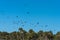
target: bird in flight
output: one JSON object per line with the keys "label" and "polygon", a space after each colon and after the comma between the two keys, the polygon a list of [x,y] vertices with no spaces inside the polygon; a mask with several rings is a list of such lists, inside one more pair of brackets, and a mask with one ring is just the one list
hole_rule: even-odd
{"label": "bird in flight", "polygon": [[16,16],[17,18],[19,17],[17,16]]}
{"label": "bird in flight", "polygon": [[27,12],[28,15],[30,12]]}

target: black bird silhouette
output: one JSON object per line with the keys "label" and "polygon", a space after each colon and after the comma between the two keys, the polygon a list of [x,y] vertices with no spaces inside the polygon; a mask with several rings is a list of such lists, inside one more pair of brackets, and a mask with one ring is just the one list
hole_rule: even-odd
{"label": "black bird silhouette", "polygon": [[36,23],[39,24],[39,22]]}
{"label": "black bird silhouette", "polygon": [[45,25],[45,27],[48,27],[48,25]]}
{"label": "black bird silhouette", "polygon": [[16,16],[17,18],[19,17],[17,16]]}
{"label": "black bird silhouette", "polygon": [[30,12],[27,12],[28,15]]}

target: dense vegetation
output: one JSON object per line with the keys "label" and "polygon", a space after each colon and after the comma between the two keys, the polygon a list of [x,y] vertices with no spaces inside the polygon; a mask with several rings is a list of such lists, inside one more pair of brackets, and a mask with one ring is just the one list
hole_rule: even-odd
{"label": "dense vegetation", "polygon": [[16,32],[7,33],[9,32],[0,32],[0,40],[60,40],[60,32],[58,32],[58,33],[54,35],[51,31],[47,32],[44,32],[41,30],[38,32],[37,33],[35,32],[31,29],[27,32],[21,28],[20,27],[18,32],[14,31]]}

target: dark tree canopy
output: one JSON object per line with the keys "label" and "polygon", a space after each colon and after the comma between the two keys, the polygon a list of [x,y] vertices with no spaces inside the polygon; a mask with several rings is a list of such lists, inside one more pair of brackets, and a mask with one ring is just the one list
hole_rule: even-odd
{"label": "dark tree canopy", "polygon": [[47,32],[43,32],[43,30],[41,30],[38,32],[36,32],[32,29],[31,28],[28,32],[23,29],[24,28],[19,28],[19,31],[17,32],[15,31],[10,33],[6,32],[1,32],[0,30],[0,40],[60,40],[60,32],[58,32],[58,33],[54,35],[52,32],[53,31],[47,31],[49,32],[45,31]]}

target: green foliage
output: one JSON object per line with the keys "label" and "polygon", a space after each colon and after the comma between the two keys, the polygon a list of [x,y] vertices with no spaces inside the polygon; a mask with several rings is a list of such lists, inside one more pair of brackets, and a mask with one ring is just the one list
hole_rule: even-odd
{"label": "green foliage", "polygon": [[37,33],[35,32],[31,29],[27,32],[21,28],[20,27],[18,32],[15,31],[10,33],[6,32],[0,32],[0,40],[60,40],[60,32],[56,33],[58,34],[52,35],[54,34],[50,31],[48,32],[44,32],[41,30],[38,32]]}

